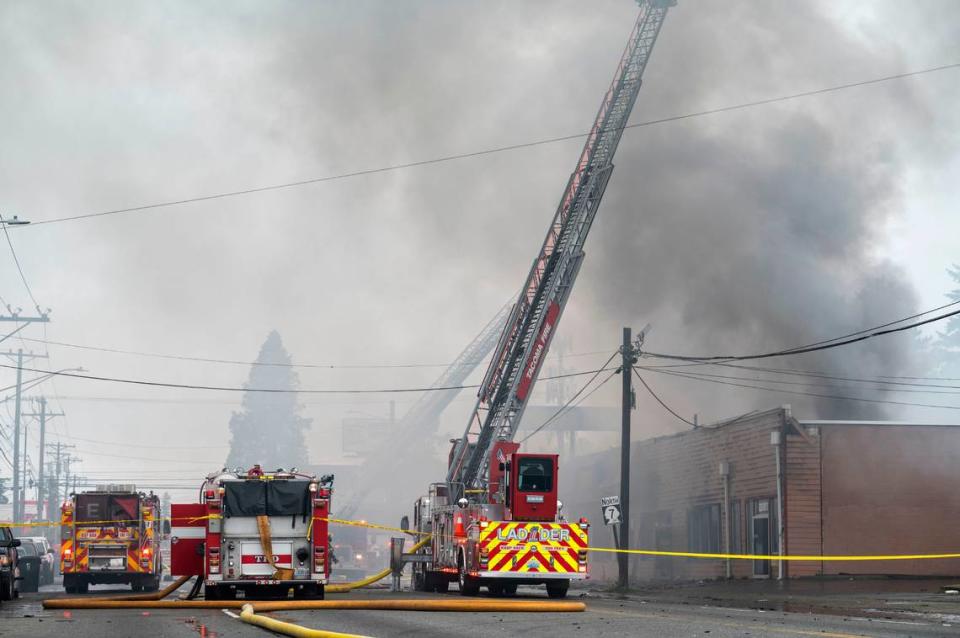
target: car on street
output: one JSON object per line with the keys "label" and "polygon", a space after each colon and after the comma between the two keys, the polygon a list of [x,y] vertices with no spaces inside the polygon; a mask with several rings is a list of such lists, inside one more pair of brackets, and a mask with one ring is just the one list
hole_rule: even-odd
{"label": "car on street", "polygon": [[20,540],[15,538],[10,527],[0,526],[0,600],[11,600],[19,595],[19,589],[18,580],[20,576],[18,564],[18,551],[20,544]]}
{"label": "car on street", "polygon": [[56,562],[55,553],[46,537],[40,536],[32,536],[30,537],[21,537],[21,541],[29,541],[37,545],[41,555],[40,585],[44,585],[53,584],[56,571]]}

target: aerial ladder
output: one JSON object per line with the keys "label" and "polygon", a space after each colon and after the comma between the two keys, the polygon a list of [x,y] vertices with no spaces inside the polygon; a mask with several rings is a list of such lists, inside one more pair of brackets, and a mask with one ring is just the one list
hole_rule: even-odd
{"label": "aerial ladder", "polygon": [[561,198],[548,232],[509,316],[480,387],[477,401],[462,437],[452,443],[445,482],[435,483],[414,503],[413,530],[420,536],[430,536],[430,543],[413,558],[413,588],[426,591],[446,591],[450,582],[457,581],[462,595],[476,595],[482,585],[493,595],[514,595],[519,585],[545,585],[549,597],[565,597],[571,582],[588,578],[589,521],[568,522],[558,499],[558,454],[520,453],[515,435],[584,258],[584,245],[613,169],[613,159],[641,85],[641,79],[669,8],[676,0],[638,0],[640,12],[612,81]]}
{"label": "aerial ladder", "polygon": [[676,5],[676,0],[638,0],[640,12],[612,82],[603,98],[599,111],[565,189],[545,239],[510,315],[478,392],[478,399],[463,436],[455,445],[446,479],[451,496],[460,496],[467,491],[482,490],[488,481],[491,450],[495,441],[512,441],[584,259],[584,245],[614,167],[613,158],[641,86],[643,74],[669,8]]}

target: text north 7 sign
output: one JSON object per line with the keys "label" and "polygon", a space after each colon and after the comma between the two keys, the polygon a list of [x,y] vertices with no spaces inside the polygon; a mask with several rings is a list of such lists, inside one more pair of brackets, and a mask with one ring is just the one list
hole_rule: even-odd
{"label": "text north 7 sign", "polygon": [[622,513],[619,496],[611,496],[607,497],[601,497],[601,507],[605,525],[620,524],[622,519]]}

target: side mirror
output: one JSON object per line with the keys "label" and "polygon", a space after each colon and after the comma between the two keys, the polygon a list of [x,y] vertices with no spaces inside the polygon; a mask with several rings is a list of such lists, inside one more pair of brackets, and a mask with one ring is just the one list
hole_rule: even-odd
{"label": "side mirror", "polygon": [[163,521],[163,533],[168,536],[171,532],[171,523],[169,519]]}
{"label": "side mirror", "polygon": [[20,539],[14,539],[10,542],[9,546],[12,547],[19,547],[23,544],[22,543]]}
{"label": "side mirror", "polygon": [[502,462],[500,462],[498,466],[499,467],[499,471],[503,472],[506,468],[506,464]]}
{"label": "side mirror", "polygon": [[403,531],[407,531],[411,528],[410,527],[409,519],[407,515],[405,515],[401,518],[400,527]]}

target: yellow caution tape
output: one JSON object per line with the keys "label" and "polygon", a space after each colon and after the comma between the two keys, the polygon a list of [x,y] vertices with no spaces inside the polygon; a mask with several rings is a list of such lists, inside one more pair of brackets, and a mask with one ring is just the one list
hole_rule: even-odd
{"label": "yellow caution tape", "polygon": [[622,553],[653,556],[698,558],[703,559],[772,560],[797,561],[864,561],[897,560],[946,559],[960,558],[960,553],[927,554],[883,555],[788,555],[766,554],[737,554],[715,553],[685,552],[633,549],[624,549],[588,547],[586,551],[597,552]]}
{"label": "yellow caution tape", "polygon": [[[624,553],[643,556],[712,559],[791,561],[886,561],[905,560],[960,559],[960,553],[912,554],[877,555],[796,555],[713,553],[670,551],[639,549],[624,549],[597,547],[587,547],[585,551],[609,553]],[[312,517],[309,530],[315,521],[325,521],[332,524],[352,526],[400,533],[416,536],[429,536],[429,533],[366,522],[330,517]],[[35,521],[22,523],[6,522],[0,521],[0,526],[25,527],[59,526],[61,521]],[[186,521],[190,523],[213,518],[221,518],[221,515],[206,515],[198,517],[166,517],[154,519],[160,521]],[[79,525],[105,525],[121,523],[139,523],[136,519],[118,521],[83,521]]]}

